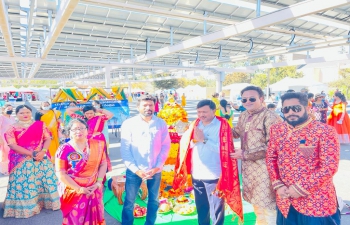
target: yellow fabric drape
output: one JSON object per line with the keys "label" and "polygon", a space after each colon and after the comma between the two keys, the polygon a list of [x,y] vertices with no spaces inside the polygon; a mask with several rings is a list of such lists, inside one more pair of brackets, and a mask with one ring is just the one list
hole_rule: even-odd
{"label": "yellow fabric drape", "polygon": [[46,127],[47,126],[51,133],[52,137],[51,143],[49,149],[48,148],[51,157],[51,161],[54,162],[55,160],[55,155],[57,150],[59,146],[58,124],[56,117],[57,119],[61,116],[61,112],[59,111],[54,110],[50,110],[41,117],[41,121],[45,123]]}

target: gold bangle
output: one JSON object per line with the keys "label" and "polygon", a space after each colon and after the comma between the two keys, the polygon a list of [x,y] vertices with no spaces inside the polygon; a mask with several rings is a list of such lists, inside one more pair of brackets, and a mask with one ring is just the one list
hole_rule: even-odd
{"label": "gold bangle", "polygon": [[44,148],[41,150],[44,151],[46,153],[48,149]]}

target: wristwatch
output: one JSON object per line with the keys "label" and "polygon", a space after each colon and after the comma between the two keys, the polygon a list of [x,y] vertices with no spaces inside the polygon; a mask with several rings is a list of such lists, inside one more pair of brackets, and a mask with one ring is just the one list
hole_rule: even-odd
{"label": "wristwatch", "polygon": [[208,140],[206,137],[203,141],[203,145],[204,143],[205,145]]}

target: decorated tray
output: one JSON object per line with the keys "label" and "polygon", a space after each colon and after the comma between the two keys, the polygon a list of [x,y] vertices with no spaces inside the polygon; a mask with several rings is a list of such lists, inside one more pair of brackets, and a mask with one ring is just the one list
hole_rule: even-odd
{"label": "decorated tray", "polygon": [[173,212],[181,215],[189,215],[195,212],[196,208],[194,205],[184,204],[178,204],[180,205],[176,205],[173,209]]}
{"label": "decorated tray", "polygon": [[186,197],[182,195],[178,197],[175,201],[176,204],[187,204],[191,202],[192,200],[190,198],[186,198]]}

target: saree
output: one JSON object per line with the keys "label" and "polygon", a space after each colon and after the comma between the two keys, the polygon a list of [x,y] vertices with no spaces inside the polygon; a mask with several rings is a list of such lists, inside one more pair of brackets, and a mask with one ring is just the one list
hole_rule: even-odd
{"label": "saree", "polygon": [[8,173],[8,166],[9,162],[8,157],[9,151],[10,149],[7,143],[4,135],[6,131],[11,127],[9,126],[15,123],[15,119],[12,117],[9,118],[3,115],[0,115],[0,141],[1,139],[0,146],[0,173],[7,175]]}
{"label": "saree", "polygon": [[[105,115],[101,114],[103,115],[97,115],[87,121],[88,127],[88,139],[92,139],[97,140],[104,142],[104,149],[106,157],[107,165],[107,172],[111,171],[113,169],[112,168],[109,156],[108,157],[107,142],[104,133],[103,133],[106,122],[108,119]],[[77,114],[72,114],[71,118],[79,118],[85,120],[84,116],[81,116]]]}
{"label": "saree", "polygon": [[[4,203],[4,217],[28,218],[36,214],[39,214],[42,208],[56,210],[60,209],[60,205],[59,196],[57,190],[57,180],[52,163],[48,159],[44,159],[41,161],[34,161],[31,157],[18,153],[12,149],[10,149],[9,156],[9,181],[7,189],[7,194]],[[16,144],[30,151],[42,150],[43,142],[50,138],[50,133],[42,121],[36,121],[29,128],[18,127],[14,125],[5,133],[5,137],[9,145]]]}
{"label": "saree", "polygon": [[[220,122],[220,149],[221,171],[221,175],[217,184],[215,192],[218,196],[225,199],[225,201],[236,215],[238,215],[240,223],[243,223],[243,208],[239,180],[237,160],[231,159],[229,154],[234,152],[234,149],[232,137],[232,131],[226,120],[220,117],[216,117]],[[187,175],[191,173],[192,165],[192,148],[190,147],[190,143],[194,138],[194,127],[198,126],[200,120],[198,119],[192,123],[181,139],[180,143],[180,147],[175,168],[175,174],[173,184],[173,190],[182,189],[186,186],[187,179]]]}
{"label": "saree", "polygon": [[327,119],[327,124],[333,126],[336,130],[338,134],[339,142],[342,143],[350,143],[350,119],[348,114],[345,109],[345,114],[341,125],[337,123],[341,118],[343,113],[343,108],[344,106],[346,110],[346,106],[345,104],[341,102],[342,103],[335,104],[332,106],[332,110],[330,114]]}
{"label": "saree", "polygon": [[[57,152],[56,157],[56,172],[65,171],[76,183],[82,187],[88,187],[92,185],[97,181],[98,171],[100,164],[106,161],[104,149],[105,149],[105,142],[91,139],[89,140],[90,154],[87,160],[83,159],[84,157],[79,153],[68,143],[61,146]],[[67,186],[63,182],[59,182],[59,192],[61,203],[61,208],[63,216],[63,225],[83,225],[87,224],[92,225],[99,225],[106,224],[104,218],[104,207],[102,198],[103,194],[101,188],[96,189],[90,196],[78,193],[73,189]]]}
{"label": "saree", "polygon": [[50,110],[42,116],[40,120],[43,121],[50,131],[52,136],[51,139],[52,137],[51,143],[48,150],[49,150],[50,157],[52,162],[56,161],[55,160],[55,154],[59,146],[59,137],[58,133],[59,125],[57,120],[60,118],[62,112],[54,110]]}

